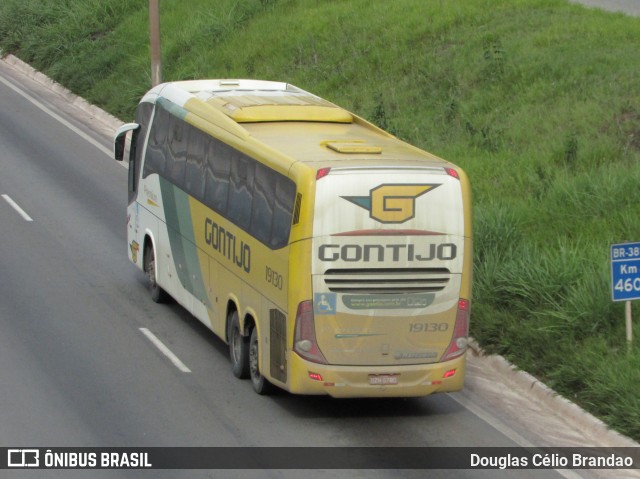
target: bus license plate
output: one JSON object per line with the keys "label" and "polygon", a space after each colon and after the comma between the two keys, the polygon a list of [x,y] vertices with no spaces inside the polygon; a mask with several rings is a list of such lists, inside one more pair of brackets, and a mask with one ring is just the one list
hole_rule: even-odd
{"label": "bus license plate", "polygon": [[398,376],[400,375],[394,374],[382,374],[378,375],[369,375],[369,385],[398,385]]}

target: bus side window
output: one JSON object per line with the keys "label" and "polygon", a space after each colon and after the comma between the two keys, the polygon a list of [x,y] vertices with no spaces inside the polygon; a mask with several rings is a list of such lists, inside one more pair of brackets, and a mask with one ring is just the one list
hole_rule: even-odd
{"label": "bus side window", "polygon": [[240,152],[234,151],[231,161],[231,170],[227,217],[243,230],[248,230],[251,218],[251,214],[253,190],[254,176],[256,162],[251,160]]}
{"label": "bus side window", "polygon": [[252,209],[251,214],[251,220],[250,233],[260,241],[268,245],[272,234],[273,205],[276,191],[277,173],[258,163],[256,166]]}
{"label": "bus side window", "polygon": [[279,177],[276,188],[271,240],[270,238],[270,247],[277,249],[287,245],[291,227],[293,212],[293,208],[295,200],[295,183],[286,177]]}
{"label": "bus side window", "polygon": [[161,107],[157,105],[149,136],[143,173],[144,178],[153,173],[164,174],[166,162],[166,157],[168,130],[172,116]]}
{"label": "bus side window", "polygon": [[189,134],[189,129],[187,124],[177,117],[170,115],[168,131],[166,154],[166,163],[164,172],[164,176],[172,183],[181,189],[185,189],[185,176],[187,149]]}
{"label": "bus side window", "polygon": [[208,142],[208,137],[199,130],[195,128],[191,128],[189,135],[189,145],[186,158],[185,185],[185,191],[200,201],[203,202],[205,179],[203,172],[204,164],[206,160],[205,155],[206,149]]}
{"label": "bus side window", "polygon": [[209,207],[225,217],[226,217],[229,185],[229,180],[231,164],[231,149],[216,139],[210,138],[207,144],[205,155],[205,182],[204,203]]}

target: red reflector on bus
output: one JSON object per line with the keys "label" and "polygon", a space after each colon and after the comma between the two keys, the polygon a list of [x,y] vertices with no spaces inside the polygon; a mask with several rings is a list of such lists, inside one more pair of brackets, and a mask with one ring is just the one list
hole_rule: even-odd
{"label": "red reflector on bus", "polygon": [[446,361],[462,355],[466,350],[468,339],[468,330],[470,311],[470,304],[469,300],[463,298],[459,298],[456,319],[453,332],[453,336],[449,346],[441,361]]}
{"label": "red reflector on bus", "polygon": [[316,381],[323,381],[323,379],[321,375],[317,373],[311,372],[309,372],[309,378]]}
{"label": "red reflector on bus", "polygon": [[328,175],[330,171],[331,168],[327,167],[328,168],[322,168],[318,170],[316,176],[316,180],[318,180]]}
{"label": "red reflector on bus", "polygon": [[456,179],[460,179],[458,172],[455,169],[451,168],[444,168],[447,174],[452,177]]}
{"label": "red reflector on bus", "polygon": [[447,371],[443,376],[444,379],[449,378],[455,375],[456,371],[456,369],[454,369]]}

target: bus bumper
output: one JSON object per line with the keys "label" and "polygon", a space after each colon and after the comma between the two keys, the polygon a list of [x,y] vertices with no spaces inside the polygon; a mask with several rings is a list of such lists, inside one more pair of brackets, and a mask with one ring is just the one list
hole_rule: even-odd
{"label": "bus bumper", "polygon": [[317,395],[329,395],[337,398],[362,397],[417,397],[426,396],[434,393],[459,391],[463,388],[466,362],[466,353],[453,360],[441,363],[394,366],[338,366],[312,363],[303,359],[293,352],[289,357],[291,369],[289,391],[296,394]]}

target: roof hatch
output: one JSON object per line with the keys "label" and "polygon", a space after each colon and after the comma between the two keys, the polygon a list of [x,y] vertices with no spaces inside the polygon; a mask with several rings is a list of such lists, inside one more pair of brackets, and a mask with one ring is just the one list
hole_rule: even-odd
{"label": "roof hatch", "polygon": [[366,144],[364,141],[358,140],[353,140],[351,141],[327,141],[322,143],[328,148],[339,153],[348,154],[355,154],[359,153],[368,154],[382,154],[382,147],[380,146]]}

